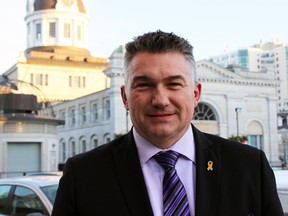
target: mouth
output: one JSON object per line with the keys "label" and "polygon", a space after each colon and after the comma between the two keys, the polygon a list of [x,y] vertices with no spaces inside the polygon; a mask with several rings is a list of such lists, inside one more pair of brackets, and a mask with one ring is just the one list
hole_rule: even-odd
{"label": "mouth", "polygon": [[148,114],[148,116],[153,117],[162,117],[174,115],[171,113],[157,113],[155,114]]}
{"label": "mouth", "polygon": [[152,114],[148,114],[147,116],[152,119],[156,121],[161,121],[168,120],[173,116],[175,115],[172,113],[154,113]]}

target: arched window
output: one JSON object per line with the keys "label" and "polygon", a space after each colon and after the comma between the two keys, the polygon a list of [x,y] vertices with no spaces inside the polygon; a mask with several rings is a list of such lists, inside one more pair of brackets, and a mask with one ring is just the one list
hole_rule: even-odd
{"label": "arched window", "polygon": [[91,146],[90,144],[91,148],[91,149],[97,147],[99,145],[97,136],[96,135],[92,135],[91,138]]}
{"label": "arched window", "polygon": [[264,150],[264,142],[263,137],[264,131],[263,127],[261,123],[257,121],[254,121],[250,122],[246,129],[246,134],[248,134],[248,144],[259,149]]}
{"label": "arched window", "polygon": [[195,108],[193,120],[210,120],[215,121],[216,119],[216,117],[214,111],[207,105],[203,103],[199,103],[197,107]]}
{"label": "arched window", "polygon": [[81,151],[82,152],[86,152],[87,150],[87,144],[86,139],[83,135],[82,138],[81,136],[79,140]]}
{"label": "arched window", "polygon": [[76,144],[74,140],[71,142],[71,152],[72,156],[76,155]]}
{"label": "arched window", "polygon": [[103,138],[104,138],[104,143],[110,142],[111,141],[110,134],[108,133],[106,133]]}
{"label": "arched window", "polygon": [[76,155],[77,151],[76,153],[76,142],[74,138],[72,136],[69,140],[70,151],[69,152],[69,156],[73,156]]}

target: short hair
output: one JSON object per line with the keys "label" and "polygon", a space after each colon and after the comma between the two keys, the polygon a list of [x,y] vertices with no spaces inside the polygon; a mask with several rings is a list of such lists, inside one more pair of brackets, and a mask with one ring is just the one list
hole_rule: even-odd
{"label": "short hair", "polygon": [[158,30],[154,32],[149,32],[134,38],[134,40],[130,42],[125,45],[124,68],[126,72],[126,76],[125,83],[127,80],[127,74],[129,69],[129,65],[132,60],[135,56],[137,54],[141,52],[154,53],[177,52],[182,53],[185,58],[191,65],[192,71],[191,69],[192,77],[193,81],[196,82],[196,77],[195,62],[193,54],[193,46],[185,39],[177,35],[172,32],[170,33],[165,32]]}

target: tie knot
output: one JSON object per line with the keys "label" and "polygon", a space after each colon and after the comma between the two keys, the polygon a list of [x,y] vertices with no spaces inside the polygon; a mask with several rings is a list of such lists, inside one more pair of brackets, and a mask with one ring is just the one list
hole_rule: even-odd
{"label": "tie knot", "polygon": [[179,153],[171,150],[163,152],[160,152],[155,155],[154,156],[155,160],[165,169],[174,168],[176,163],[179,158]]}

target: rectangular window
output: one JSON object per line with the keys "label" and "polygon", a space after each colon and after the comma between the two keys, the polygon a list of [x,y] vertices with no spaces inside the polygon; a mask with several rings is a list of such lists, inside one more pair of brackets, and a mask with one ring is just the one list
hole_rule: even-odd
{"label": "rectangular window", "polygon": [[70,38],[71,36],[71,32],[70,23],[64,23],[64,37],[66,38]]}
{"label": "rectangular window", "polygon": [[63,126],[64,128],[66,116],[65,115],[65,110],[61,110],[63,111],[60,111],[59,118],[64,121],[64,125],[59,126],[62,128]]}
{"label": "rectangular window", "polygon": [[61,145],[62,145],[62,162],[65,162],[66,158],[66,145],[64,141]]}
{"label": "rectangular window", "polygon": [[86,86],[86,78],[84,76],[82,79],[82,87],[85,88]]}
{"label": "rectangular window", "polygon": [[34,74],[32,72],[30,75],[30,83],[33,84],[34,84]]}
{"label": "rectangular window", "polygon": [[92,118],[93,122],[97,121],[98,119],[98,104],[96,103],[95,102],[92,106],[92,111],[93,115],[92,113],[93,119]]}
{"label": "rectangular window", "polygon": [[249,135],[248,138],[248,144],[259,149],[264,150],[263,147],[263,135]]}
{"label": "rectangular window", "polygon": [[56,23],[54,22],[50,22],[49,25],[49,35],[51,38],[55,38],[56,36]]}
{"label": "rectangular window", "polygon": [[110,100],[106,100],[105,103],[105,111],[106,117],[105,115],[106,119],[110,119],[111,115],[110,104]]}
{"label": "rectangular window", "polygon": [[81,107],[81,122],[83,125],[86,121],[86,108],[85,107]]}
{"label": "rectangular window", "polygon": [[36,39],[39,40],[41,39],[41,23],[37,23],[36,26]]}
{"label": "rectangular window", "polygon": [[71,109],[70,112],[70,116],[71,124],[69,125],[74,126],[75,126],[76,122],[75,109]]}
{"label": "rectangular window", "polygon": [[46,74],[45,77],[45,85],[48,86],[48,74]]}
{"label": "rectangular window", "polygon": [[43,85],[43,75],[41,74],[36,74],[36,85]]}
{"label": "rectangular window", "polygon": [[80,25],[78,25],[77,28],[77,36],[78,40],[81,40],[82,38],[82,29]]}

